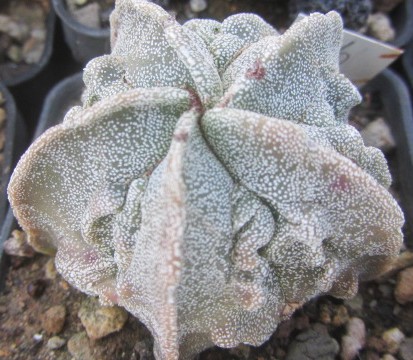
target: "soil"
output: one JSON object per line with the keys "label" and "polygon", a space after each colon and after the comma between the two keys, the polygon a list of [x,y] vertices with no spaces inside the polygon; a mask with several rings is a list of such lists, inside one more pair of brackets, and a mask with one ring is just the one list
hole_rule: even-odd
{"label": "soil", "polygon": [[50,9],[50,4],[49,0],[34,0],[30,1],[22,0],[7,0],[0,3],[0,78],[4,80],[16,77],[30,70],[33,65],[39,63],[44,52],[47,34],[46,29],[46,22]]}
{"label": "soil", "polygon": [[[42,324],[42,317],[49,308],[55,305],[64,305],[67,311],[64,328],[57,336],[66,341],[84,329],[77,315],[79,309],[86,296],[70,286],[59,276],[54,279],[47,278],[45,274],[49,258],[38,254],[33,259],[12,258],[4,294],[0,298],[0,358],[15,360],[50,360],[54,359],[67,360],[74,358],[65,345],[60,349],[52,350],[47,347],[48,340],[53,336],[45,331]],[[355,308],[351,303],[329,297],[321,297],[312,301],[296,312],[291,320],[283,322],[268,342],[257,348],[242,346],[230,350],[214,348],[208,350],[199,355],[199,360],[250,359],[258,360],[271,359],[284,359],[288,351],[288,347],[298,334],[316,324],[323,324],[330,335],[340,343],[342,338],[346,333],[345,327],[349,319],[354,316],[359,317],[365,322],[368,334],[366,346],[360,352],[359,359],[377,359],[386,352],[386,346],[381,337],[385,330],[397,327],[407,336],[413,336],[413,303],[402,306],[396,303],[392,295],[397,278],[396,274],[388,279],[364,283],[360,287],[358,297],[362,298],[362,309]],[[141,349],[135,345],[145,342],[151,344],[150,334],[138,320],[131,316],[122,330],[95,341],[90,340],[88,345],[91,349],[92,359],[101,360],[123,359],[132,360],[140,358]],[[396,356],[395,359],[404,359]]]}
{"label": "soil", "polygon": [[[54,279],[46,278],[45,271],[49,257],[38,254],[34,258],[28,259],[15,257],[11,258],[10,269],[7,278],[4,293],[0,298],[0,358],[11,359],[51,359],[68,360],[72,358],[65,345],[62,350],[50,350],[46,345],[48,339],[54,335],[45,333],[42,323],[42,316],[52,305],[64,305],[67,311],[64,328],[57,336],[67,340],[73,335],[84,330],[77,315],[82,302],[87,296],[74,289],[59,276]],[[149,338],[149,332],[140,324],[138,320],[130,316],[122,330],[115,334],[91,343],[93,350],[93,359],[130,359],[136,339]]]}

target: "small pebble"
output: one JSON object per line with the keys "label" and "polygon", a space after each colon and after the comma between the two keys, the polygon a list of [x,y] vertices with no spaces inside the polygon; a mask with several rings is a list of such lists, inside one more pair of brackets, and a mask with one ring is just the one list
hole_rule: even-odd
{"label": "small pebble", "polygon": [[10,350],[5,348],[0,348],[0,359],[1,357],[5,359],[6,359],[10,357],[12,355]]}
{"label": "small pebble", "polygon": [[405,304],[413,300],[413,267],[411,267],[406,269],[399,272],[397,279],[396,287],[395,288],[394,293],[396,300],[399,304]]}
{"label": "small pebble", "polygon": [[195,12],[193,13],[198,13],[204,11],[208,6],[208,4],[206,0],[190,0],[189,4],[190,6],[191,11]]}
{"label": "small pebble", "polygon": [[92,360],[94,359],[88,338],[86,332],[81,332],[75,334],[68,340],[67,347],[70,354],[77,360]]}
{"label": "small pebble", "polygon": [[0,127],[2,127],[3,126],[6,119],[6,113],[5,109],[1,108],[0,109]]}
{"label": "small pebble", "polygon": [[365,146],[372,146],[380,149],[384,152],[388,152],[396,147],[396,143],[393,137],[389,126],[382,117],[377,119],[369,123],[360,133],[363,139]]}
{"label": "small pebble", "polygon": [[320,309],[319,317],[319,321],[324,324],[327,325],[331,323],[331,310],[329,304],[321,304]]}
{"label": "small pebble", "polygon": [[20,47],[15,45],[11,45],[13,46],[10,46],[7,52],[7,55],[12,61],[17,63],[22,61],[22,51]]}
{"label": "small pebble", "polygon": [[24,61],[28,64],[32,64],[37,63],[39,62],[44,52],[45,45],[44,40],[33,37],[31,37],[23,44],[22,53],[22,57]]}
{"label": "small pebble", "polygon": [[57,334],[62,331],[65,322],[66,314],[66,310],[65,306],[61,305],[56,305],[47,310],[43,315],[42,320],[42,324],[43,328],[47,333],[52,334]]}
{"label": "small pebble", "polygon": [[406,250],[401,253],[390,265],[390,266],[386,272],[380,277],[385,278],[386,278],[388,282],[392,282],[391,276],[406,268],[413,266],[413,252],[409,250]]}
{"label": "small pebble", "polygon": [[382,339],[383,339],[386,345],[387,352],[391,354],[396,354],[398,351],[401,343],[405,337],[405,335],[397,328],[391,328],[383,333],[382,335]]}
{"label": "small pebble", "polygon": [[40,343],[43,339],[43,335],[41,334],[34,334],[33,336],[33,340],[38,343],[39,341]]}
{"label": "small pebble", "polygon": [[66,340],[57,336],[52,336],[48,341],[46,345],[48,349],[54,350],[58,349],[65,345],[66,341]]}
{"label": "small pebble", "polygon": [[355,358],[358,354],[360,350],[364,347],[366,339],[366,331],[364,322],[359,318],[352,317],[348,322],[346,326],[346,335],[342,337],[341,348],[341,360],[351,360]]}
{"label": "small pebble", "polygon": [[395,31],[388,16],[383,13],[370,14],[367,21],[368,33],[379,40],[384,42],[388,42],[394,40],[396,32]]}
{"label": "small pebble", "polygon": [[16,21],[9,16],[4,15],[0,13],[0,32],[8,34],[12,38],[20,42],[24,41],[29,35],[30,30],[29,27],[25,21]]}
{"label": "small pebble", "polygon": [[40,28],[36,28],[31,31],[31,36],[36,39],[45,41],[47,37],[47,34],[46,29],[44,26]]}
{"label": "small pebble", "polygon": [[88,337],[93,340],[102,338],[109,334],[120,330],[124,325],[128,317],[128,313],[123,308],[116,306],[101,306],[96,298],[87,298],[82,304],[79,310],[78,315],[82,323],[86,330]]}
{"label": "small pebble", "polygon": [[327,331],[323,324],[314,324],[313,327],[297,335],[288,347],[288,350],[286,360],[295,360],[300,359],[304,360],[317,359],[321,360],[334,359],[339,351],[339,345],[333,338],[329,336]]}
{"label": "small pebble", "polygon": [[397,360],[393,355],[389,354],[384,354],[381,358],[381,360]]}
{"label": "small pebble", "polygon": [[28,294],[33,298],[37,299],[38,298],[43,294],[47,285],[45,281],[41,279],[40,279],[32,281],[28,284],[27,289]]}
{"label": "small pebble", "polygon": [[34,249],[28,244],[27,239],[26,233],[19,230],[15,230],[11,232],[11,237],[4,242],[4,250],[7,254],[12,256],[27,257],[32,258],[35,254]]}
{"label": "small pebble", "polygon": [[70,289],[70,285],[64,280],[61,280],[59,283],[60,288],[64,289],[62,290],[68,291]]}
{"label": "small pebble", "polygon": [[33,272],[34,272],[40,269],[40,267],[39,263],[36,262],[32,264],[30,268],[30,271]]}
{"label": "small pebble", "polygon": [[52,256],[46,263],[44,267],[44,270],[45,276],[47,279],[54,280],[57,276],[57,271],[55,265],[54,259]]}
{"label": "small pebble", "polygon": [[350,317],[349,316],[346,306],[342,305],[337,306],[339,307],[334,308],[334,313],[332,319],[332,325],[336,327],[342,326],[343,325],[347,323]]}

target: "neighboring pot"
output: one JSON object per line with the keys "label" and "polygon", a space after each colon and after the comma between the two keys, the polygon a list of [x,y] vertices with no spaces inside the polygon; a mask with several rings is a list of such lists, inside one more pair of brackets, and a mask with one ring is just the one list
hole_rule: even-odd
{"label": "neighboring pot", "polygon": [[[53,87],[46,98],[34,136],[35,139],[50,127],[59,123],[63,120],[65,113],[73,106],[80,103],[80,99],[84,86],[82,79],[82,73],[78,73],[63,80]],[[3,253],[3,243],[10,237],[11,231],[17,227],[17,224],[10,207],[2,224],[0,236],[0,292],[4,285],[5,275],[7,268],[7,261]],[[6,193],[9,176],[5,176],[2,180],[2,197],[4,193],[4,202],[7,206],[7,195]],[[19,133],[19,141],[23,130],[25,129],[15,128],[10,129],[14,135],[9,138],[14,139]],[[20,155],[25,149],[26,141],[13,142],[16,145],[20,145],[19,150],[16,154]],[[12,169],[17,158],[15,156],[12,163],[8,166],[8,170]],[[6,145],[10,154],[13,143]],[[0,89],[3,90],[0,83]],[[7,111],[13,112],[13,109]],[[15,108],[13,113],[16,113]]]}
{"label": "neighboring pot", "polygon": [[76,21],[66,6],[65,0],[51,0],[55,11],[61,20],[63,27],[65,40],[70,48],[75,60],[83,64],[96,57],[110,52],[110,28],[96,29],[85,26]]}
{"label": "neighboring pot", "polygon": [[50,7],[46,22],[46,34],[45,47],[42,55],[39,62],[33,64],[27,65],[23,65],[27,67],[27,70],[23,71],[22,72],[20,64],[10,63],[0,64],[0,78],[3,83],[8,86],[13,86],[18,85],[31,79],[39,73],[45,68],[49,61],[52,53],[53,46],[53,42],[55,31],[55,20],[56,18],[55,13],[52,7]]}
{"label": "neighboring pot", "polygon": [[6,124],[4,129],[5,133],[5,142],[3,152],[3,162],[2,171],[0,175],[0,187],[1,191],[0,196],[0,222],[1,226],[0,241],[0,291],[5,277],[2,274],[6,264],[2,255],[3,251],[3,241],[8,237],[13,226],[14,218],[10,208],[8,213],[7,211],[8,207],[7,192],[7,187],[12,169],[13,169],[16,162],[24,150],[27,144],[27,135],[24,123],[17,110],[12,96],[5,86],[5,85],[0,82],[0,90],[5,99],[6,120]]}
{"label": "neighboring pot", "polygon": [[396,35],[395,39],[390,43],[398,47],[404,47],[413,37],[413,0],[405,0],[400,4],[389,14],[392,20],[392,23],[396,31]]}
{"label": "neighboring pot", "polygon": [[391,70],[386,69],[363,88],[363,91],[379,92],[381,100],[383,104],[387,122],[388,122],[397,145],[397,159],[401,190],[401,204],[404,210],[406,221],[411,229],[413,229],[413,132],[413,122],[412,105],[408,89],[401,77]]}
{"label": "neighboring pot", "polygon": [[405,52],[402,56],[402,62],[404,70],[409,82],[411,90],[413,90],[413,38],[405,48]]}
{"label": "neighboring pot", "polygon": [[83,73],[79,72],[62,80],[52,88],[45,100],[34,135],[34,140],[49,128],[63,121],[63,119],[68,110],[75,105],[81,104],[80,99],[84,88],[84,84],[82,79]]}
{"label": "neighboring pot", "polygon": [[0,82],[0,91],[3,95],[5,99],[6,123],[4,128],[5,134],[5,142],[3,152],[3,161],[2,170],[0,174],[0,223],[2,223],[6,213],[8,205],[7,196],[7,187],[12,169],[13,169],[14,165],[18,158],[24,150],[27,144],[27,137],[25,125],[17,111],[13,97],[5,86],[5,85]]}

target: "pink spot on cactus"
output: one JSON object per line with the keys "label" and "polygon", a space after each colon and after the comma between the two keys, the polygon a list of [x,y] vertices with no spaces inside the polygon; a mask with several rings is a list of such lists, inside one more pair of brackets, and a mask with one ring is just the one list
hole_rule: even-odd
{"label": "pink spot on cactus", "polygon": [[259,59],[255,61],[252,67],[247,70],[246,74],[246,78],[248,79],[252,79],[259,80],[263,79],[266,73],[266,69],[264,68],[262,63]]}
{"label": "pink spot on cactus", "polygon": [[96,250],[92,249],[88,251],[84,254],[84,258],[86,262],[86,263],[91,264],[89,263],[94,263],[98,260],[99,256]]}
{"label": "pink spot on cactus", "polygon": [[345,192],[349,190],[350,189],[350,185],[348,177],[344,174],[342,174],[331,184],[330,185],[330,190],[335,191],[343,191]]}
{"label": "pink spot on cactus", "polygon": [[200,98],[195,90],[189,87],[187,89],[190,95],[190,100],[192,108],[193,108],[198,112],[203,112],[203,106],[202,102]]}
{"label": "pink spot on cactus", "polygon": [[102,295],[105,299],[113,304],[118,304],[119,300],[119,296],[118,295],[115,291],[115,290],[111,288],[112,289],[106,289],[108,290],[104,291]]}
{"label": "pink spot on cactus", "polygon": [[181,132],[179,133],[175,133],[173,136],[176,141],[181,142],[186,142],[188,138],[188,133],[186,132]]}

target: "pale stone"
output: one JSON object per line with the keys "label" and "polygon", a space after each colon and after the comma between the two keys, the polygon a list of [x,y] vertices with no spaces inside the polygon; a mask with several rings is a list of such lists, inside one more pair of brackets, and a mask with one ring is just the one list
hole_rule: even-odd
{"label": "pale stone", "polygon": [[413,266],[402,271],[398,274],[396,286],[394,292],[395,297],[397,302],[401,304],[405,304],[409,302],[413,301]]}
{"label": "pale stone", "polygon": [[127,312],[122,308],[115,306],[101,306],[96,298],[91,298],[84,301],[78,313],[78,315],[82,323],[86,330],[87,334],[90,339],[99,339],[109,334],[120,330],[124,325],[128,317]]}
{"label": "pale stone", "polygon": [[341,347],[341,360],[350,360],[354,359],[362,348],[364,347],[366,339],[366,331],[364,322],[359,318],[352,317],[348,322],[346,328],[346,335],[342,338]]}
{"label": "pale stone", "polygon": [[405,337],[405,335],[397,328],[392,328],[382,333],[382,338],[386,344],[386,348],[389,353],[392,354],[396,354],[398,351],[401,343]]}

